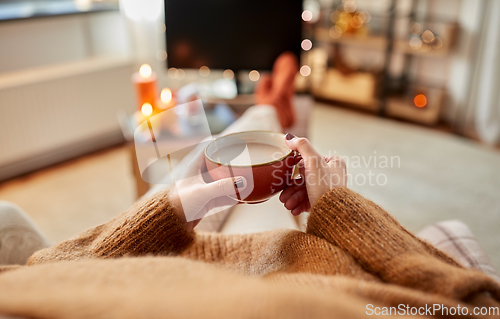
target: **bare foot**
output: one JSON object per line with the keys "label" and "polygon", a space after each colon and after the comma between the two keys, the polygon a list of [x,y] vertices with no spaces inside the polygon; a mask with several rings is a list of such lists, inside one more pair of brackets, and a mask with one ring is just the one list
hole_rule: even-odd
{"label": "bare foot", "polygon": [[281,126],[285,128],[292,126],[295,121],[295,113],[292,104],[292,99],[295,92],[294,87],[294,83],[295,77],[298,71],[298,59],[292,52],[283,52],[276,60],[273,66],[272,76],[266,75],[262,77],[255,90],[256,102],[259,104],[268,104],[273,105],[276,109]]}

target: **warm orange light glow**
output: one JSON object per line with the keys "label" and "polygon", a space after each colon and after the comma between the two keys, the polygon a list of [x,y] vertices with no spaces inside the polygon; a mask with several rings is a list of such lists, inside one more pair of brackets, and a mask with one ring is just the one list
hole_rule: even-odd
{"label": "warm orange light glow", "polygon": [[223,73],[223,77],[226,79],[230,80],[234,78],[234,72],[230,69],[226,69]]}
{"label": "warm orange light glow", "polygon": [[168,88],[164,88],[161,92],[160,96],[161,100],[164,104],[169,104],[171,102],[172,98],[172,91]]}
{"label": "warm orange light glow", "polygon": [[258,81],[260,77],[260,73],[258,72],[259,71],[253,70],[249,72],[249,79],[254,82]]}
{"label": "warm orange light glow", "polygon": [[152,71],[151,67],[147,64],[142,64],[139,70],[139,73],[142,78],[147,78],[151,76],[152,75]]}
{"label": "warm orange light glow", "polygon": [[305,51],[309,51],[312,47],[312,43],[311,40],[307,39],[304,39],[301,44],[301,48]]}
{"label": "warm orange light glow", "polygon": [[414,101],[415,106],[422,108],[426,106],[427,104],[427,99],[424,94],[419,94],[415,96]]}
{"label": "warm orange light glow", "polygon": [[362,18],[358,15],[354,15],[351,20],[350,23],[351,26],[356,29],[356,28],[360,28],[363,24],[363,18]]}
{"label": "warm orange light glow", "polygon": [[144,103],[141,108],[141,110],[142,114],[146,116],[150,116],[152,114],[153,110],[152,105],[149,103]]}
{"label": "warm orange light glow", "polygon": [[336,26],[338,26],[341,30],[342,32],[346,32],[348,28],[348,26],[346,22],[342,20],[340,20],[336,22]]}
{"label": "warm orange light glow", "polygon": [[335,11],[330,15],[330,19],[332,23],[336,23],[337,20],[339,16],[339,12],[338,11]]}
{"label": "warm orange light glow", "polygon": [[422,39],[424,42],[429,44],[434,42],[435,41],[435,37],[433,33],[429,30],[427,30],[422,33]]}
{"label": "warm orange light glow", "polygon": [[347,12],[351,13],[356,11],[356,5],[354,1],[353,0],[349,0],[344,2],[344,10]]}
{"label": "warm orange light glow", "polygon": [[342,31],[340,27],[336,26],[334,26],[330,28],[329,33],[330,37],[334,38],[332,39],[337,39],[342,35]]}
{"label": "warm orange light glow", "polygon": [[200,66],[199,72],[200,76],[204,77],[208,77],[210,73],[210,69],[206,66],[202,66],[201,68]]}

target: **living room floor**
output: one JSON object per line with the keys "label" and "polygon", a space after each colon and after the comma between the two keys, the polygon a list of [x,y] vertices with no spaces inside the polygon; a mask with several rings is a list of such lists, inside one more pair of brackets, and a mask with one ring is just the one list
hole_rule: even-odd
{"label": "living room floor", "polygon": [[[390,212],[406,227],[412,231],[417,231],[434,222],[451,219],[458,219],[467,223],[491,259],[496,269],[500,270],[500,237],[498,233],[500,225],[500,152],[473,141],[427,128],[316,103],[311,114],[309,137],[320,153],[345,156],[350,165],[349,169],[351,188],[380,205]],[[0,184],[0,199],[16,203],[28,213],[40,227],[52,244],[75,235],[79,232],[108,220],[128,208],[136,198],[129,150],[127,146],[121,146],[84,157]]]}

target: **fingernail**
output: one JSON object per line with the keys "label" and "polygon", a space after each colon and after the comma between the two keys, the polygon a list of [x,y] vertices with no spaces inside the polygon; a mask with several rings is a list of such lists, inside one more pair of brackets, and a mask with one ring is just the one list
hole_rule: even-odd
{"label": "fingernail", "polygon": [[237,188],[241,188],[244,187],[244,182],[242,178],[241,177],[237,177],[234,182],[234,186]]}
{"label": "fingernail", "polygon": [[296,137],[292,134],[288,133],[287,133],[285,137],[287,139],[285,140],[290,140]]}

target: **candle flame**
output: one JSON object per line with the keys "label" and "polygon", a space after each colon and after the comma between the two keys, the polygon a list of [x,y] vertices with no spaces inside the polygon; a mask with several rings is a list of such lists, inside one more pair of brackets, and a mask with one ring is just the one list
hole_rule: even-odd
{"label": "candle flame", "polygon": [[164,88],[161,92],[160,98],[161,96],[161,101],[165,104],[169,104],[171,102],[172,98],[172,91],[168,88]]}
{"label": "candle flame", "polygon": [[140,74],[142,78],[147,78],[151,76],[152,72],[152,71],[151,67],[147,64],[142,64],[139,70],[139,74]]}
{"label": "candle flame", "polygon": [[141,112],[146,116],[150,116],[152,114],[153,110],[152,105],[149,103],[144,103],[141,108]]}

